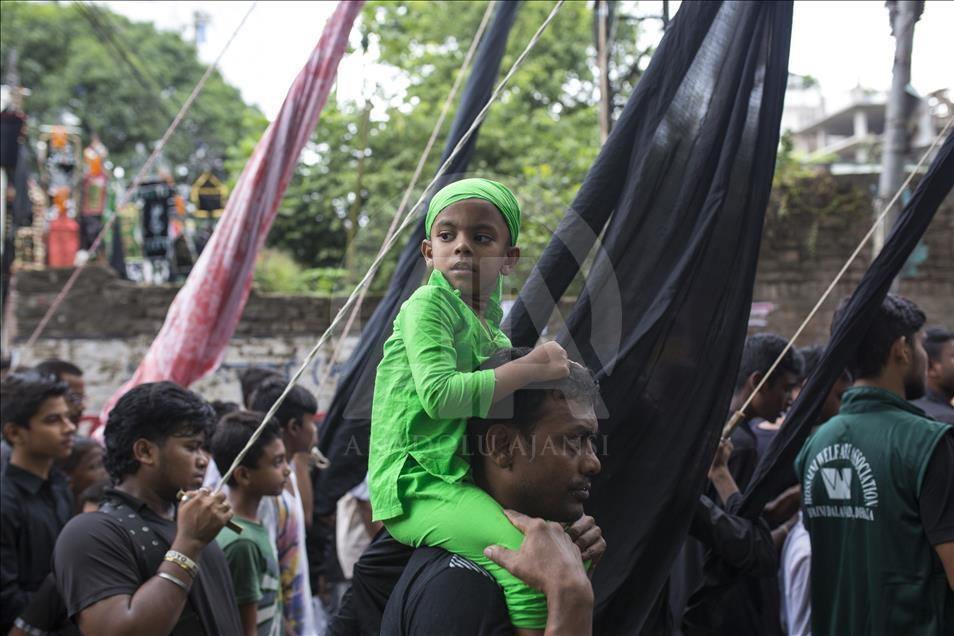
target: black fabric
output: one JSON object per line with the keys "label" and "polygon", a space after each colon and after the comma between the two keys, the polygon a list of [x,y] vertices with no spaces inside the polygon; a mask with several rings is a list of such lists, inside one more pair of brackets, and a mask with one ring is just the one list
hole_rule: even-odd
{"label": "black fabric", "polygon": [[[881,304],[895,277],[929,225],[937,208],[954,185],[954,133],[941,146],[931,166],[902,212],[882,250],[871,265],[852,295],[843,318],[833,329],[831,337],[821,359],[806,382],[797,399],[786,415],[786,422],[774,439],[756,467],[737,513],[748,518],[756,518],[766,503],[790,483],[794,458],[803,445],[819,416],[830,389],[846,368],[870,323],[870,318]],[[724,608],[739,606],[733,600],[740,587],[747,584],[716,559],[707,559],[704,586],[694,594],[693,605],[686,617],[696,628],[696,633],[702,633],[703,628],[722,624]]]}
{"label": "black fabric", "polygon": [[[133,595],[144,582],[154,576],[176,534],[176,522],[158,516],[142,502],[118,490],[107,489],[105,506],[112,507],[109,511],[80,514],[68,523],[59,537],[53,555],[53,571],[71,619],[96,602],[118,595]],[[241,634],[242,630],[228,565],[221,548],[214,541],[204,548],[198,560],[199,573],[190,590],[188,601],[172,633],[176,636],[227,634]]]}
{"label": "black fabric", "polygon": [[954,432],[949,431],[939,442],[932,455],[924,475],[919,496],[919,510],[925,534],[930,544],[935,546],[940,544],[954,541]]}
{"label": "black fabric", "polygon": [[761,519],[753,521],[727,513],[708,497],[701,496],[695,510],[690,527],[690,535],[701,542],[704,547],[710,549],[732,567],[742,572],[755,575],[775,575],[778,564],[776,552],[767,523]]}
{"label": "black fabric", "polygon": [[73,500],[66,478],[54,467],[46,480],[11,463],[5,471],[0,489],[2,500],[0,519],[0,634],[6,634],[22,611],[30,604],[33,593],[38,590],[51,570],[51,555],[58,535],[70,518],[73,507]]}
{"label": "black fabric", "polygon": [[795,458],[808,436],[813,423],[817,422],[830,389],[843,372],[869,327],[871,318],[883,301],[893,281],[929,226],[938,207],[954,186],[954,133],[950,133],[938,152],[930,167],[899,216],[888,239],[853,293],[840,322],[833,326],[832,335],[818,364],[808,379],[786,416],[786,421],[760,463],[745,494],[740,514],[753,518],[781,487],[781,482],[788,478]]}
{"label": "black fabric", "polygon": [[[704,494],[697,504],[689,530],[689,536],[673,563],[669,585],[669,600],[674,623],[682,630],[684,613],[693,602],[692,595],[704,583],[704,568],[708,561],[717,562],[720,567],[728,568],[734,575],[744,575],[758,582],[753,591],[744,586],[730,610],[745,623],[747,618],[761,616],[763,606],[772,602],[772,596],[764,600],[760,584],[767,579],[776,587],[777,556],[768,524],[762,519],[753,521],[727,512]],[[726,503],[726,508],[737,508],[742,496],[735,492]],[[736,633],[773,633],[778,630],[754,629],[750,623],[749,628]]]}
{"label": "black fabric", "polygon": [[948,400],[943,395],[928,389],[925,396],[912,402],[917,406],[923,410],[930,417],[939,421],[954,425],[954,408]]}
{"label": "black fabric", "polygon": [[[367,455],[370,432],[370,415],[375,374],[382,355],[384,342],[392,333],[393,322],[402,303],[421,285],[425,272],[425,264],[420,254],[420,244],[425,235],[424,222],[427,205],[426,199],[419,211],[419,218],[402,251],[387,291],[362,331],[362,336],[339,379],[336,392],[329,407],[319,435],[319,447],[332,463],[328,469],[319,472],[314,490],[315,515],[331,514],[335,509],[337,500],[365,478],[367,470]],[[473,69],[466,83],[441,159],[442,165],[489,99],[498,76],[500,64],[506,49],[507,40],[519,6],[519,2],[505,2],[498,5],[494,18],[481,42],[474,60]],[[449,183],[462,177],[476,146],[479,128],[468,140],[432,193]]]}
{"label": "black fabric", "polygon": [[19,618],[26,625],[50,636],[78,636],[82,633],[69,619],[65,605],[56,587],[55,578],[51,572],[33,595],[29,605],[24,609]]}
{"label": "black fabric", "polygon": [[515,345],[531,346],[604,228],[603,240],[581,295],[558,338],[572,356],[598,371],[605,408],[600,427],[607,440],[602,473],[595,479],[587,512],[597,518],[608,544],[606,557],[594,573],[597,631],[604,633],[636,633],[657,598],[686,533],[725,419],[745,337],[763,221],[774,169],[787,68],[792,12],[792,2],[702,2],[682,4],[613,130],[505,323]]}
{"label": "black fabric", "polygon": [[459,636],[511,636],[513,632],[503,591],[490,574],[473,562],[438,548],[420,548],[414,552],[387,603],[381,625],[381,636],[441,636],[452,634]]}
{"label": "black fabric", "polygon": [[111,249],[109,259],[110,264],[121,279],[128,280],[128,273],[126,267],[122,238],[121,221],[121,217],[117,209],[114,213],[114,217],[112,226]]}
{"label": "black fabric", "polygon": [[389,598],[415,550],[395,540],[386,530],[382,529],[377,534],[356,563],[354,567],[351,587],[343,598],[338,610],[330,622],[328,632],[329,636],[375,636],[380,633],[382,617]]}

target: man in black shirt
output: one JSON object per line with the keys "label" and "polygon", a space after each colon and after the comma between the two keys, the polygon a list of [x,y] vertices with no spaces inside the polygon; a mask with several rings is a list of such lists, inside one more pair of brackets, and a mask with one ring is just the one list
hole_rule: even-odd
{"label": "man in black shirt", "polygon": [[111,412],[105,429],[105,465],[116,486],[108,491],[100,511],[78,515],[63,530],[54,550],[53,567],[57,584],[70,616],[85,634],[123,634],[228,635],[241,633],[241,625],[228,567],[223,554],[213,539],[233,515],[223,493],[212,495],[206,490],[190,491],[176,509],[177,491],[200,487],[209,461],[204,448],[214,423],[214,410],[197,395],[170,382],[142,384],[124,395]]}
{"label": "man in black shirt", "polygon": [[939,327],[926,329],[923,344],[928,356],[925,395],[913,402],[930,417],[942,422],[954,425],[954,407],[951,403],[954,398],[954,333]]}
{"label": "man in black shirt", "polygon": [[2,513],[0,517],[0,633],[6,634],[29,605],[35,593],[51,570],[50,556],[57,537],[72,513],[72,499],[66,479],[53,465],[55,460],[67,457],[71,451],[75,426],[69,419],[69,409],[66,401],[67,385],[51,377],[31,371],[9,375],[0,386],[0,416],[3,426],[3,436],[12,445],[12,455],[2,483]]}
{"label": "man in black shirt", "polygon": [[[582,566],[582,560],[598,561],[606,547],[594,518],[583,515],[583,503],[589,496],[590,478],[601,470],[594,446],[598,429],[594,408],[597,388],[589,371],[572,362],[569,377],[544,388],[519,390],[511,398],[495,405],[486,419],[475,418],[469,421],[467,443],[475,483],[494,497],[525,536],[520,552],[510,552],[496,545],[488,549],[487,556],[547,595],[548,613],[547,631],[585,635],[592,629],[592,592]],[[438,634],[514,634],[503,593],[492,576],[471,561],[436,547],[416,550],[390,596],[381,624],[382,635]],[[482,368],[493,368],[525,354],[529,348],[498,351]]]}

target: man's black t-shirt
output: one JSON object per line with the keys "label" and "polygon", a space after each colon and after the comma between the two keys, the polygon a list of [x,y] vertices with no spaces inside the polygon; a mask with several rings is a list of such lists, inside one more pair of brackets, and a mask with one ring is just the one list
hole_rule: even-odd
{"label": "man's black t-shirt", "polygon": [[453,635],[509,636],[513,633],[503,591],[489,573],[471,561],[438,548],[420,548],[415,551],[391,595],[382,618],[381,636]]}
{"label": "man's black t-shirt", "polygon": [[[67,524],[57,541],[53,557],[53,571],[69,615],[73,620],[83,610],[99,601],[118,595],[133,595],[139,587],[155,574],[176,534],[176,523],[156,514],[143,502],[120,491],[109,489],[107,493],[107,502],[126,506],[129,511],[121,520],[104,512],[81,513]],[[241,634],[242,629],[227,562],[220,548],[214,541],[204,549],[198,561],[199,573],[191,588],[187,603],[172,633],[176,636]]]}

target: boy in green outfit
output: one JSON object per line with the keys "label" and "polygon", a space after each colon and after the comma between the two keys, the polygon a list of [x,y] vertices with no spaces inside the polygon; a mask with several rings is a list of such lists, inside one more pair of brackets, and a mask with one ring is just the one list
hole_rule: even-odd
{"label": "boy in green outfit", "polygon": [[[284,633],[280,587],[280,572],[275,549],[264,526],[258,520],[258,508],[263,497],[281,495],[290,473],[278,422],[271,421],[228,481],[228,499],[234,513],[233,519],[243,530],[240,535],[225,526],[216,539],[228,561],[244,636],[278,636]],[[211,441],[213,457],[219,470],[224,473],[242,450],[263,418],[262,414],[251,412],[234,412],[224,417],[217,426]]]}
{"label": "boy in green outfit", "polygon": [[460,447],[469,417],[486,417],[492,404],[531,384],[568,377],[570,368],[565,350],[555,342],[544,343],[525,356],[494,369],[477,370],[496,350],[512,346],[500,328],[502,276],[510,273],[519,258],[520,207],[513,194],[502,184],[485,179],[465,179],[446,186],[431,199],[426,219],[427,237],[420,248],[428,266],[434,269],[428,281],[405,302],[395,320],[392,336],[385,342],[383,358],[377,369],[372,415],[369,482],[373,513],[396,539],[408,545],[441,547],[474,561],[491,573],[504,589],[511,621],[517,630],[541,630],[546,626],[547,610],[545,597],[484,556],[484,550],[493,543],[516,551],[524,536],[512,525],[497,502],[473,483]]}

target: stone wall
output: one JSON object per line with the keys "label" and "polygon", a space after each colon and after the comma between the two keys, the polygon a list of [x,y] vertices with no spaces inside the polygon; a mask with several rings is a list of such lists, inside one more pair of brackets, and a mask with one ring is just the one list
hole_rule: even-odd
{"label": "stone wall", "polygon": [[[22,354],[15,364],[30,365],[52,356],[81,363],[87,383],[90,410],[96,410],[135,371],[161,326],[169,306],[178,290],[177,286],[139,286],[119,279],[111,269],[91,266],[84,269],[76,284],[32,350]],[[343,299],[258,293],[253,289],[221,367],[192,387],[210,399],[241,401],[236,372],[251,365],[271,366],[290,374],[297,369],[343,303]],[[29,336],[70,274],[71,270],[18,271],[15,278],[12,302],[16,318],[12,335],[18,345]],[[321,352],[302,380],[302,385],[318,394],[323,407],[329,403],[338,371],[357,341],[360,326],[373,312],[377,300],[369,297],[363,305],[361,321],[357,321],[352,334],[342,345],[329,383],[319,388],[335,341]]]}

